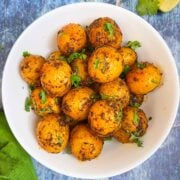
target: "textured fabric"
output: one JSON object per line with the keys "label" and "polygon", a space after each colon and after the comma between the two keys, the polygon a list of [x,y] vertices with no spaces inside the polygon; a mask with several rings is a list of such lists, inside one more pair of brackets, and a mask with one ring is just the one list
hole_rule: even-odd
{"label": "textured fabric", "polygon": [[18,143],[14,137],[13,136],[8,126],[4,113],[0,112],[0,180],[6,179],[11,180],[37,180],[37,177],[35,173],[31,159],[29,156]]}

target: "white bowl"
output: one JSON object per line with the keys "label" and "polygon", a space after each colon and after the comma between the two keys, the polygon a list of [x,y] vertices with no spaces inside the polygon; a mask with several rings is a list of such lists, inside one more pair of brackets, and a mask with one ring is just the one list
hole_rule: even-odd
{"label": "white bowl", "polygon": [[[179,91],[178,76],[174,60],[169,49],[163,39],[154,28],[141,18],[129,11],[122,8],[111,5],[100,3],[80,3],[61,7],[54,10],[46,14],[38,19],[33,23],[23,32],[14,45],[9,55],[4,69],[2,87],[3,104],[5,112],[10,128],[19,142],[28,153],[38,161],[49,168],[57,172],[70,176],[82,178],[102,178],[117,175],[125,172],[140,164],[150,157],[160,146],[167,136],[173,124],[176,115],[179,99]],[[143,46],[137,50],[139,60],[145,60],[153,63],[157,65],[162,69],[164,76],[163,85],[148,95],[147,99],[143,106],[147,116],[152,116],[153,120],[149,123],[149,127],[147,133],[143,138],[144,144],[144,148],[139,148],[134,144],[129,144],[123,145],[115,141],[105,142],[103,150],[100,156],[96,159],[91,161],[83,162],[78,161],[71,155],[63,153],[57,154],[51,154],[46,152],[39,147],[35,135],[35,128],[37,121],[33,112],[28,113],[24,111],[24,101],[28,94],[27,85],[21,78],[19,72],[19,64],[22,58],[22,52],[26,50],[34,54],[40,54],[46,57],[52,51],[56,49],[56,34],[60,27],[70,22],[76,22],[86,26],[95,19],[103,16],[108,16],[114,19],[122,29],[124,42],[130,40],[139,40]]]}

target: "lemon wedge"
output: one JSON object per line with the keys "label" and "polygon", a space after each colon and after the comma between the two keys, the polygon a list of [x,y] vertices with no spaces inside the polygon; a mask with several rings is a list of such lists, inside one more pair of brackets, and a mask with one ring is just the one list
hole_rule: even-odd
{"label": "lemon wedge", "polygon": [[180,2],[180,0],[159,0],[160,5],[159,3],[159,9],[163,12],[169,12],[170,11],[177,6]]}

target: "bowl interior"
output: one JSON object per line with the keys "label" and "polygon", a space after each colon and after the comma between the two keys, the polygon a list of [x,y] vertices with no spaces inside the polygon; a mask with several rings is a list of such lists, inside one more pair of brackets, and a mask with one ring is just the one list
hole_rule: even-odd
{"label": "bowl interior", "polygon": [[[169,132],[175,118],[178,104],[179,91],[177,70],[172,56],[164,41],[156,31],[141,18],[126,10],[121,8],[106,4],[98,3],[84,3],[65,6],[54,10],[38,19],[25,30],[14,45],[8,57],[3,76],[2,92],[4,109],[11,129],[19,142],[30,155],[44,165],[58,172],[66,175],[84,178],[101,178],[116,175],[127,171],[146,160],[161,144]],[[141,42],[142,47],[137,50],[139,60],[152,62],[161,68],[163,72],[163,85],[148,95],[144,104],[142,107],[148,116],[152,116],[153,120],[149,123],[149,127],[147,133],[143,138],[144,144],[144,148],[139,148],[132,144],[123,145],[115,141],[106,141],[101,155],[96,159],[91,161],[83,162],[78,161],[71,155],[65,153],[55,154],[48,153],[41,149],[37,143],[35,135],[35,128],[37,119],[33,112],[28,113],[24,111],[24,102],[28,94],[27,85],[21,78],[19,74],[19,64],[22,58],[22,51],[28,51],[33,54],[39,54],[46,57],[53,51],[57,49],[56,42],[56,35],[58,30],[64,25],[70,22],[74,22],[79,23],[85,26],[89,24],[95,19],[103,16],[108,16],[114,19],[120,27],[123,33],[123,41],[133,40],[137,40]]]}

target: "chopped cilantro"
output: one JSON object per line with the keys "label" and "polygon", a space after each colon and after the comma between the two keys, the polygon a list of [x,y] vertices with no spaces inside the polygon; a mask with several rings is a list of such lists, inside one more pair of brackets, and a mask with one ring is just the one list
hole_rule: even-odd
{"label": "chopped cilantro", "polygon": [[59,57],[59,61],[60,60],[66,61],[66,60],[65,56],[60,55]]}
{"label": "chopped cilantro", "polygon": [[140,104],[136,102],[132,103],[133,102],[130,102],[130,106],[137,108],[141,107],[140,106]]}
{"label": "chopped cilantro", "polygon": [[99,60],[97,59],[96,58],[93,64],[94,69],[97,69],[99,65]]}
{"label": "chopped cilantro", "polygon": [[136,143],[138,147],[143,147],[143,141],[141,140],[140,139],[135,133],[131,133],[130,140],[135,143]]}
{"label": "chopped cilantro", "polygon": [[41,90],[39,96],[41,100],[41,103],[45,103],[46,101],[46,92],[43,90]]}
{"label": "chopped cilantro", "polygon": [[102,97],[98,94],[94,94],[89,97],[91,98],[93,102],[95,102],[101,99],[99,98]]}
{"label": "chopped cilantro", "polygon": [[135,40],[136,41],[128,41],[126,45],[126,47],[128,47],[132,49],[132,50],[136,50],[137,48],[141,47],[141,46],[140,42]]}
{"label": "chopped cilantro", "polygon": [[102,100],[103,98],[103,100],[110,99],[114,99],[114,96],[104,94],[100,94]]}
{"label": "chopped cilantro", "polygon": [[120,76],[120,77],[124,79],[126,75],[131,69],[132,68],[128,65],[125,65],[123,71]]}
{"label": "chopped cilantro", "polygon": [[123,114],[122,110],[120,110],[116,113],[115,117],[117,121],[121,121],[123,116]]}
{"label": "chopped cilantro", "polygon": [[137,125],[139,121],[138,111],[139,110],[135,109],[133,117],[133,122]]}
{"label": "chopped cilantro", "polygon": [[80,53],[76,52],[75,52],[71,54],[70,55],[67,59],[67,62],[70,63],[75,59],[79,59],[86,60],[87,56],[85,53],[85,49],[83,49]]}
{"label": "chopped cilantro", "polygon": [[31,55],[30,54],[28,51],[24,51],[23,53],[23,57],[27,57]]}
{"label": "chopped cilantro", "polygon": [[146,63],[142,62],[137,62],[136,65],[139,69],[144,69],[146,67]]}
{"label": "chopped cilantro", "polygon": [[57,138],[58,142],[57,144],[61,145],[62,143],[62,139],[58,134]]}
{"label": "chopped cilantro", "polygon": [[159,0],[138,0],[137,6],[136,7],[136,11],[137,11],[139,15],[143,16],[144,15],[153,15],[157,14],[159,7]]}
{"label": "chopped cilantro", "polygon": [[25,101],[25,111],[30,112],[30,108],[32,103],[31,102],[31,98],[29,97],[27,97]]}
{"label": "chopped cilantro", "polygon": [[32,91],[36,88],[32,85],[29,85],[28,87],[30,95],[32,92]]}
{"label": "chopped cilantro", "polygon": [[114,31],[113,24],[108,22],[104,24],[104,30],[108,32],[111,38],[114,34]]}
{"label": "chopped cilantro", "polygon": [[106,137],[105,136],[104,141],[112,141],[112,137]]}
{"label": "chopped cilantro", "polygon": [[77,74],[73,74],[71,77],[72,86],[73,84],[75,87],[79,87],[80,85],[81,79]]}

